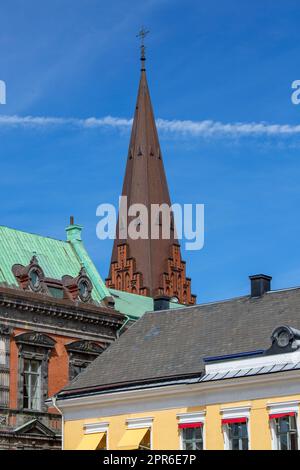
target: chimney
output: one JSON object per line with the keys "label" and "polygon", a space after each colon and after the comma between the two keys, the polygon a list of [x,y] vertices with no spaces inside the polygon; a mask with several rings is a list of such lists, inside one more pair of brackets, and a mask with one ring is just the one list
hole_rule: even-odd
{"label": "chimney", "polygon": [[162,295],[157,297],[156,296],[153,300],[154,306],[154,311],[165,310],[169,309],[171,307],[169,306],[170,298],[167,296]]}
{"label": "chimney", "polygon": [[67,236],[67,241],[72,242],[77,241],[81,241],[81,232],[83,227],[81,225],[75,224],[74,223],[74,218],[73,221],[71,216],[70,221],[70,225],[66,228]]}
{"label": "chimney", "polygon": [[271,283],[272,277],[267,275],[261,274],[249,276],[251,283],[251,297],[260,297],[267,292],[271,290]]}

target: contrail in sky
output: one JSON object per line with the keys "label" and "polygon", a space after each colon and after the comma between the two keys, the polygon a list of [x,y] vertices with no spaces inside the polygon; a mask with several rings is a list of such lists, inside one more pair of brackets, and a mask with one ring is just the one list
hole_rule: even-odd
{"label": "contrail in sky", "polygon": [[[225,123],[217,121],[209,120],[194,121],[190,120],[167,120],[158,118],[156,122],[158,129],[174,136],[209,137],[219,136],[230,137],[255,136],[291,136],[300,134],[300,125],[284,124],[278,124],[263,122],[241,122]],[[69,126],[86,129],[99,128],[109,128],[122,130],[131,128],[132,123],[132,119],[107,116],[100,118],[91,117],[83,119],[77,118],[34,116],[0,115],[0,127],[16,127],[45,128]]]}

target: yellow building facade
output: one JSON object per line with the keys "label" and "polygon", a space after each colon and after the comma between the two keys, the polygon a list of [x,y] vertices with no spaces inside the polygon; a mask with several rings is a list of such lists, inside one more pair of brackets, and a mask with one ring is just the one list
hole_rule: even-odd
{"label": "yellow building facade", "polygon": [[[231,410],[237,408],[250,407],[249,426],[250,441],[249,450],[271,450],[275,448],[269,416],[269,405],[277,403],[290,409],[291,405],[297,409],[297,417],[299,414],[300,394],[281,398],[273,397],[269,399],[252,400],[251,402],[234,402],[223,405],[211,405],[205,408],[201,407],[191,408],[181,408],[169,410],[154,410],[150,413],[137,413],[77,420],[73,421],[67,421],[64,426],[64,450],[92,450],[101,449],[120,450],[137,449],[141,441],[131,440],[129,435],[128,446],[120,446],[122,439],[130,429],[128,425],[130,420],[151,419],[151,450],[179,450],[183,448],[182,443],[181,430],[178,425],[178,415],[185,414],[197,415],[197,412],[203,413],[203,433],[205,450],[226,450],[224,426],[222,422],[222,415],[227,406]],[[88,424],[94,425],[95,432],[91,434],[86,434]],[[97,424],[103,425],[103,432],[97,431]],[[105,432],[104,440],[101,448],[102,433]],[[87,436],[93,436],[93,439],[86,439]]]}
{"label": "yellow building facade", "polygon": [[201,376],[167,383],[158,383],[138,388],[132,387],[121,388],[102,393],[91,393],[85,396],[57,396],[55,403],[64,416],[63,449],[98,450],[102,449],[117,450],[140,449],[165,450],[231,450],[267,450],[296,449],[300,448],[299,436],[300,376],[300,350],[290,351],[281,351],[269,354],[255,352],[248,355],[208,359],[205,366],[205,374]]}

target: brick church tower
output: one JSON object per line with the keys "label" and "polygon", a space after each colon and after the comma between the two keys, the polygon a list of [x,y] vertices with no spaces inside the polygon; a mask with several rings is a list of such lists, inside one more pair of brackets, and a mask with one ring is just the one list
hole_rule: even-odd
{"label": "brick church tower", "polygon": [[[191,280],[186,277],[185,263],[181,258],[180,246],[175,233],[173,217],[171,215],[170,234],[168,239],[162,238],[160,230],[158,239],[149,238],[145,239],[119,238],[119,226],[122,222],[119,215],[116,238],[113,247],[109,275],[105,282],[108,287],[132,293],[154,297],[165,296],[172,298],[176,297],[180,303],[190,305],[195,303],[196,297],[191,294]],[[142,41],[141,52],[141,73],[137,99],[129,146],[125,176],[123,184],[122,196],[126,196],[128,207],[137,203],[147,206],[149,217],[148,227],[151,227],[150,217],[152,204],[167,204],[169,208],[171,204],[156,125],[147,82],[145,66],[145,48]],[[156,223],[161,226],[161,221],[159,217]],[[142,30],[142,40],[145,35]]]}

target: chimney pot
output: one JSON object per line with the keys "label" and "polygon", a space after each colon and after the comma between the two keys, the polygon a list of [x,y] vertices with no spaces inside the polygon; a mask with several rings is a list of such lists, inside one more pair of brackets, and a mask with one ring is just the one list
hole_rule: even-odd
{"label": "chimney pot", "polygon": [[261,274],[249,276],[251,283],[251,297],[260,297],[267,292],[271,290],[271,283],[272,277],[267,275]]}

